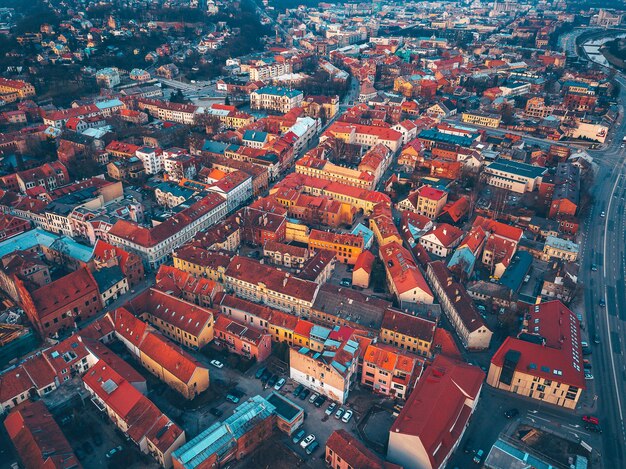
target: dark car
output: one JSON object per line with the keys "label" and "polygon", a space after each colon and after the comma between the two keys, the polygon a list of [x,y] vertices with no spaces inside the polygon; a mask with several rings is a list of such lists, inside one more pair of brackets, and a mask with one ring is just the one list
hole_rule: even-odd
{"label": "dark car", "polygon": [[303,390],[304,390],[304,386],[301,384],[300,384],[294,389],[293,394],[294,397],[298,397]]}
{"label": "dark car", "polygon": [[588,424],[585,425],[585,429],[591,432],[598,433],[602,433],[602,429],[601,429],[600,425],[588,423]]}
{"label": "dark car", "polygon": [[319,408],[320,407],[324,404],[327,399],[327,397],[323,395],[320,395],[314,402],[315,407]]}
{"label": "dark car", "polygon": [[267,383],[268,385],[268,386],[272,387],[275,385],[279,378],[277,375],[273,374],[269,379]]}
{"label": "dark car", "polygon": [[209,412],[210,413],[215,416],[217,417],[221,417],[219,416],[223,415],[223,411],[217,408],[214,407],[210,409]]}
{"label": "dark car", "polygon": [[292,441],[294,444],[298,444],[305,436],[306,435],[306,431],[303,429],[301,429],[293,436]]}
{"label": "dark car", "polygon": [[94,433],[93,435],[93,439],[94,443],[96,446],[100,446],[103,444],[103,440],[101,434],[99,433]]}
{"label": "dark car", "polygon": [[256,380],[257,379],[261,379],[266,369],[266,367],[262,367],[258,369],[255,375]]}
{"label": "dark car", "polygon": [[310,392],[310,390],[306,389],[304,389],[298,396],[300,400],[304,400],[309,396]]}
{"label": "dark car", "polygon": [[313,441],[312,443],[307,446],[305,450],[308,455],[310,455],[315,451],[316,451],[319,446],[319,444],[317,441]]}
{"label": "dark car", "polygon": [[601,307],[605,307],[606,305],[606,303],[604,299],[600,299],[599,302],[599,306]]}
{"label": "dark car", "polygon": [[81,444],[83,451],[87,454],[93,454],[94,450],[93,446],[92,445],[89,441],[86,441]]}
{"label": "dark car", "polygon": [[265,383],[271,378],[272,374],[268,369],[265,369],[261,377],[261,381],[264,383]]}
{"label": "dark car", "polygon": [[511,419],[517,417],[519,414],[519,410],[516,408],[511,408],[505,412],[505,417],[509,419]]}
{"label": "dark car", "polygon": [[463,450],[465,454],[469,454],[473,452],[472,446],[473,448],[473,443],[471,439],[469,438],[468,438],[465,443],[463,447]]}

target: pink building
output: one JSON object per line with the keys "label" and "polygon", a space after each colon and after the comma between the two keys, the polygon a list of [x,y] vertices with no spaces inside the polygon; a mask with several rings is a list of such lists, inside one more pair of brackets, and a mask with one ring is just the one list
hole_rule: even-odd
{"label": "pink building", "polygon": [[271,335],[236,321],[223,315],[219,315],[215,321],[214,330],[214,340],[221,346],[226,347],[229,351],[246,357],[247,358],[255,357],[258,362],[265,360],[271,353]]}
{"label": "pink building", "polygon": [[422,372],[422,365],[419,359],[400,350],[390,345],[378,343],[379,344],[370,344],[367,348],[363,357],[363,362],[361,383],[377,393],[405,400]]}

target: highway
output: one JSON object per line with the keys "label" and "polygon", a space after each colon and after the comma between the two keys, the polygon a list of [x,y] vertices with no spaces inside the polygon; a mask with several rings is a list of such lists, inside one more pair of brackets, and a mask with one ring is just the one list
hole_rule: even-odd
{"label": "highway", "polygon": [[[584,224],[579,278],[584,290],[584,314],[590,344],[596,335],[600,344],[594,345],[592,359],[594,380],[589,381],[588,397],[597,396],[597,414],[603,428],[603,447],[601,452],[604,467],[626,467],[626,434],[623,421],[626,401],[626,363],[623,356],[626,342],[626,170],[624,166],[626,151],[622,146],[622,140],[626,133],[626,120],[624,116],[624,105],[626,101],[626,78],[619,74],[617,78],[621,86],[619,99],[620,115],[604,150],[589,151],[598,167],[592,191],[594,201]],[[607,302],[605,307],[600,306],[600,300]],[[592,271],[592,264],[597,265],[597,271]]]}

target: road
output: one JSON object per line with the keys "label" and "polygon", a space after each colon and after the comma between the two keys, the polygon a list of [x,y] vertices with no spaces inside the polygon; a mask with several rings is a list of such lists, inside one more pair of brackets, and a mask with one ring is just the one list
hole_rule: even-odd
{"label": "road", "polygon": [[[584,310],[590,344],[596,335],[601,344],[594,346],[592,358],[594,380],[587,392],[597,396],[597,414],[601,420],[603,428],[603,442],[602,459],[605,467],[626,467],[626,435],[623,422],[626,400],[626,364],[624,360],[624,348],[626,344],[626,285],[625,281],[626,267],[626,169],[624,165],[626,148],[622,148],[622,139],[626,133],[626,120],[623,115],[626,102],[626,78],[619,74],[616,79],[621,83],[620,100],[620,114],[606,147],[603,151],[590,151],[598,167],[592,194],[594,199],[590,212],[584,223],[583,240],[581,248],[580,281],[584,287]],[[606,308],[599,305],[600,299],[606,300]],[[591,271],[592,264],[597,264],[597,271]]]}

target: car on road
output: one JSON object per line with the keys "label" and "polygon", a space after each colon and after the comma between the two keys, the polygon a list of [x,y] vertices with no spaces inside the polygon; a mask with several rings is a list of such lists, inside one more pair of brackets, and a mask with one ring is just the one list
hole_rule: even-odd
{"label": "car on road", "polygon": [[277,375],[273,374],[269,379],[267,382],[268,386],[271,387],[275,385],[279,378]]}
{"label": "car on road", "polygon": [[327,398],[326,396],[322,395],[320,395],[314,402],[315,407],[319,408],[326,402]]}
{"label": "car on road", "polygon": [[325,411],[325,414],[329,416],[332,415],[337,406],[338,405],[334,402],[332,402]]}
{"label": "car on road", "polygon": [[260,367],[257,371],[255,375],[256,380],[257,379],[261,379],[266,369],[266,367]]}
{"label": "car on road", "polygon": [[604,218],[606,215],[605,211],[601,211],[600,217]]}
{"label": "car on road", "polygon": [[304,386],[301,384],[299,384],[294,390],[292,394],[293,394],[294,397],[299,397],[299,396],[304,389]]}
{"label": "car on road", "polygon": [[596,333],[594,336],[593,342],[594,340],[594,344],[599,344],[601,343],[600,340],[599,336]]}
{"label": "car on road", "polygon": [[273,388],[277,391],[278,391],[283,387],[286,382],[285,378],[280,378],[276,383]]}
{"label": "car on road", "polygon": [[335,418],[338,419],[340,419],[344,413],[346,409],[340,408],[336,411],[335,416]]}
{"label": "car on road", "polygon": [[472,449],[473,445],[473,442],[471,438],[468,438],[465,443],[463,447],[463,451],[466,455],[467,454],[473,453],[474,450]]}
{"label": "car on road", "polygon": [[241,399],[237,396],[231,393],[229,393],[228,395],[227,393],[226,400],[227,400],[235,404],[237,404],[240,400]]}
{"label": "car on road", "polygon": [[105,457],[109,459],[113,458],[115,454],[116,454],[123,451],[123,447],[121,445],[114,448],[113,448],[106,453]]}
{"label": "car on road", "polygon": [[319,448],[320,445],[319,444],[317,441],[313,441],[310,445],[307,446],[305,450],[308,455],[310,455]]}
{"label": "car on road", "polygon": [[343,423],[348,423],[351,419],[353,415],[353,411],[351,410],[347,410],[344,414],[341,420],[342,420]]}
{"label": "car on road", "polygon": [[303,448],[305,448],[313,442],[316,438],[314,434],[310,434],[300,442],[300,446]]}
{"label": "car on road", "polygon": [[473,459],[473,462],[476,464],[481,464],[484,453],[485,452],[481,449],[479,449],[476,453]]}
{"label": "car on road", "polygon": [[584,415],[582,418],[582,420],[586,423],[594,424],[595,425],[599,425],[599,420],[597,417],[589,415]]}
{"label": "car on road", "polygon": [[315,392],[310,396],[309,401],[309,403],[314,403],[315,401],[319,396],[320,395],[316,392]]}
{"label": "car on road", "polygon": [[604,300],[603,298],[599,300],[599,306],[601,307],[605,307],[606,305],[605,298]]}
{"label": "car on road", "polygon": [[585,380],[593,380],[594,378],[592,374],[589,372],[587,371],[586,370],[584,374]]}
{"label": "car on road", "polygon": [[219,369],[223,368],[225,366],[220,361],[216,360],[212,360],[211,359],[210,364]]}
{"label": "car on road", "polygon": [[598,270],[597,266],[596,264],[592,264],[591,266],[591,270],[594,272]]}
{"label": "car on road", "polygon": [[299,443],[304,437],[305,437],[306,433],[304,429],[301,429],[293,436],[292,441],[295,444]]}
{"label": "car on road", "polygon": [[516,408],[512,408],[505,411],[505,414],[504,414],[507,419],[511,419],[517,417],[519,414],[519,410]]}
{"label": "car on road", "polygon": [[304,389],[299,395],[299,399],[304,401],[309,395],[310,394],[310,390],[308,389]]}
{"label": "car on road", "polygon": [[600,426],[599,425],[591,424],[586,424],[585,427],[585,429],[591,432],[598,433],[602,433],[602,430]]}
{"label": "car on road", "polygon": [[590,370],[592,369],[592,365],[590,361],[586,359],[584,359],[583,362],[583,366],[584,370]]}

